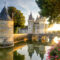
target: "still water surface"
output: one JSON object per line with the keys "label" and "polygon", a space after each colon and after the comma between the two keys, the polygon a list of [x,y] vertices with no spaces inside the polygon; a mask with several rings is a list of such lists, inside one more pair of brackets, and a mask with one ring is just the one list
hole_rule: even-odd
{"label": "still water surface", "polygon": [[40,46],[36,45],[38,46],[31,44],[32,45],[28,44],[30,45],[25,46],[22,48],[17,50],[17,54],[18,53],[25,56],[24,60],[46,60],[47,56],[48,56],[47,52],[49,51],[47,50],[51,48],[49,46],[45,46],[41,45],[42,46],[38,45]]}
{"label": "still water surface", "polygon": [[[47,56],[48,56],[48,52],[51,47],[51,46],[39,44],[38,43],[34,43],[28,44],[30,43],[26,43],[22,44],[24,43],[20,43],[16,45],[15,44],[14,48],[2,49],[0,49],[0,60],[46,60]],[[57,38],[54,39],[57,40],[59,38],[55,39]]]}
{"label": "still water surface", "polygon": [[0,60],[46,60],[46,57],[48,56],[47,53],[49,48],[50,50],[50,46],[46,46],[34,44],[26,44],[28,45],[24,45],[23,47],[20,46],[14,49],[11,48],[7,49],[0,49]]}

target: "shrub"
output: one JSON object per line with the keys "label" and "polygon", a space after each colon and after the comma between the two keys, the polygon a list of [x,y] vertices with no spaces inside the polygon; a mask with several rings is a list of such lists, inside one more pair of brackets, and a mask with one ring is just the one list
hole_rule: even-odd
{"label": "shrub", "polygon": [[60,60],[60,41],[58,44],[50,49],[48,53],[48,58],[45,60]]}

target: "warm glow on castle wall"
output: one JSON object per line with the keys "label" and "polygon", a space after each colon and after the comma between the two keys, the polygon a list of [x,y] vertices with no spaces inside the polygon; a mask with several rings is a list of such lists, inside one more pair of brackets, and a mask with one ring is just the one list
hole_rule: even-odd
{"label": "warm glow on castle wall", "polygon": [[55,43],[59,43],[60,39],[60,38],[56,36],[53,40],[54,40]]}
{"label": "warm glow on castle wall", "polygon": [[52,24],[50,28],[48,28],[48,31],[60,31],[60,24],[53,24],[53,26]]}

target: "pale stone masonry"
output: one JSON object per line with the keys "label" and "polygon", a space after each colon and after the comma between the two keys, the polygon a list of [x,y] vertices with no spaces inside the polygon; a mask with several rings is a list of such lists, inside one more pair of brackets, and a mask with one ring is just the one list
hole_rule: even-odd
{"label": "pale stone masonry", "polygon": [[42,16],[36,18],[36,20],[34,20],[34,17],[33,19],[32,14],[29,15],[28,24],[28,34],[44,34],[49,32],[47,32],[48,26],[48,24],[46,24],[46,17],[42,17]]}
{"label": "pale stone masonry", "polygon": [[28,34],[32,34],[34,31],[33,32],[34,26],[33,28],[34,24],[34,17],[33,19],[32,14],[30,14],[28,22]]}
{"label": "pale stone masonry", "polygon": [[49,26],[46,22],[46,17],[42,17],[42,16],[36,18],[36,19],[35,21],[32,15],[32,12],[29,16],[28,21],[28,28],[24,29],[20,29],[19,27],[19,32],[17,33],[21,33],[34,34],[47,34],[48,32],[48,26]]}
{"label": "pale stone masonry", "polygon": [[11,46],[9,45],[13,46],[14,45],[13,34],[13,21],[8,14],[8,11],[6,7],[4,7],[1,12],[0,15],[0,45],[7,46]]}

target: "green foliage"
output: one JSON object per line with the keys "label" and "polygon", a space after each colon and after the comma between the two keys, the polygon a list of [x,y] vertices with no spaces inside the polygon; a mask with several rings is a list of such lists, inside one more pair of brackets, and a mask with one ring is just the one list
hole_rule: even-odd
{"label": "green foliage", "polygon": [[14,33],[16,34],[18,31],[18,27],[14,27]]}
{"label": "green foliage", "polygon": [[8,12],[11,18],[12,18],[12,15],[16,12],[16,8],[14,7],[8,7]]}
{"label": "green foliage", "polygon": [[14,18],[15,24],[14,22],[15,27],[19,27],[23,28],[25,23],[25,17],[22,15],[24,14],[19,11],[17,11],[14,16]]}
{"label": "green foliage", "polygon": [[13,18],[14,22],[14,31],[15,29],[14,33],[17,29],[17,27],[23,28],[25,25],[25,17],[24,17],[22,12],[21,14],[21,11],[16,9],[15,7],[9,7],[8,10],[10,17]]}
{"label": "green foliage", "polygon": [[[36,2],[38,6],[41,10],[40,13],[42,16],[49,17],[49,22],[52,23],[58,21],[54,19],[57,18],[58,15],[59,17],[60,13],[60,0],[36,0]],[[60,19],[59,20],[60,22]]]}
{"label": "green foliage", "polygon": [[18,53],[16,52],[18,51],[14,52],[14,60],[24,60],[25,57],[23,57],[25,56]]}

